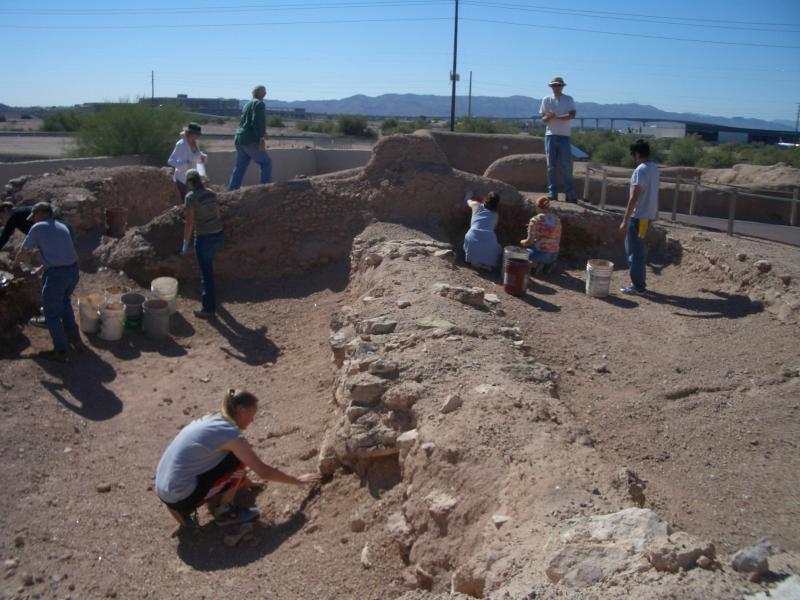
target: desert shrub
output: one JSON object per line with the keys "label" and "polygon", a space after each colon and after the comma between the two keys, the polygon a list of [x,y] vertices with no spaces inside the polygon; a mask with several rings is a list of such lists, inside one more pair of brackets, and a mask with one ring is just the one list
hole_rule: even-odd
{"label": "desert shrub", "polygon": [[338,115],[336,118],[336,125],[340,134],[357,137],[371,137],[368,133],[368,120],[366,116],[356,115]]}
{"label": "desert shrub", "polygon": [[285,127],[284,123],[280,116],[276,115],[273,115],[268,118],[266,123],[268,127],[281,128]]}
{"label": "desert shrub", "polygon": [[592,161],[607,165],[618,166],[622,166],[626,158],[629,158],[629,153],[624,143],[618,140],[606,141],[598,147],[591,154]]}
{"label": "desert shrub", "polygon": [[511,123],[480,117],[463,117],[456,122],[455,130],[459,132],[472,133],[495,134],[515,134],[520,132],[519,128]]}
{"label": "desert shrub", "polygon": [[106,107],[86,116],[77,132],[75,148],[71,153],[78,156],[108,156],[132,154],[142,155],[155,164],[163,163],[169,155],[176,141],[179,131],[186,121],[186,114],[179,106],[167,105],[155,108],[140,103],[132,103]]}
{"label": "desert shrub", "polygon": [[419,116],[412,121],[402,121],[395,118],[387,118],[382,121],[380,125],[380,130],[383,135],[388,135],[398,133],[408,134],[421,129],[426,129],[431,127],[431,122],[423,116]]}
{"label": "desert shrub", "polygon": [[701,158],[697,161],[696,166],[703,168],[729,168],[738,162],[738,155],[733,146],[728,143],[722,146],[711,148],[705,152]]}
{"label": "desert shrub", "polygon": [[79,129],[83,118],[80,112],[73,110],[67,111],[60,111],[48,114],[44,118],[40,130],[47,132],[74,132]]}
{"label": "desert shrub", "polygon": [[668,164],[675,166],[695,166],[703,155],[703,141],[697,136],[692,135],[674,140],[671,145],[667,159]]}

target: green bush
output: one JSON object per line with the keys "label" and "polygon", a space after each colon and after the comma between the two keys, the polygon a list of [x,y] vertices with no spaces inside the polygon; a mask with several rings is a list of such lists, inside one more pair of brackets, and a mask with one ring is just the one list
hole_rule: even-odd
{"label": "green bush", "polygon": [[713,148],[706,151],[701,158],[697,161],[696,166],[703,168],[730,168],[739,161],[738,156],[731,144],[726,144],[722,146]]}
{"label": "green bush", "polygon": [[618,166],[622,166],[624,161],[629,155],[627,147],[618,140],[603,142],[591,155],[592,160],[607,165]]}
{"label": "green bush", "polygon": [[60,111],[46,115],[39,130],[47,132],[74,132],[79,130],[83,117],[78,111],[72,110],[67,111]]}
{"label": "green bush", "polygon": [[366,116],[354,115],[338,115],[336,119],[336,125],[340,134],[357,137],[370,137],[367,132],[368,130],[368,120]]}
{"label": "green bush", "polygon": [[397,133],[409,134],[421,129],[426,129],[431,127],[431,122],[423,116],[419,116],[412,121],[401,121],[395,118],[387,118],[382,121],[380,125],[380,130],[383,135],[389,135]]}
{"label": "green bush", "polygon": [[266,123],[268,127],[281,128],[285,127],[284,123],[280,116],[276,115],[273,115],[268,118],[267,123]]}
{"label": "green bush", "polygon": [[703,155],[703,141],[697,136],[691,135],[676,140],[672,142],[667,159],[668,165],[679,166],[695,166]]}
{"label": "green bush", "polygon": [[170,153],[178,137],[178,133],[186,121],[186,113],[179,106],[169,105],[153,108],[145,104],[133,103],[106,107],[86,116],[77,134],[75,148],[71,153],[77,156],[109,156],[133,154],[142,155],[155,164],[163,164]]}

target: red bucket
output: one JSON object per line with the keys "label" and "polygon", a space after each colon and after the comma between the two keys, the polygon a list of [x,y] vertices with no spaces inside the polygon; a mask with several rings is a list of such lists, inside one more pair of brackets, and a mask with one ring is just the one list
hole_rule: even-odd
{"label": "red bucket", "polygon": [[503,278],[504,291],[511,295],[520,296],[525,293],[527,285],[527,280],[530,269],[530,262],[526,260],[516,259],[506,259],[504,263]]}
{"label": "red bucket", "polygon": [[121,237],[124,235],[127,223],[128,210],[123,207],[113,207],[105,209],[106,225],[106,235],[113,237]]}

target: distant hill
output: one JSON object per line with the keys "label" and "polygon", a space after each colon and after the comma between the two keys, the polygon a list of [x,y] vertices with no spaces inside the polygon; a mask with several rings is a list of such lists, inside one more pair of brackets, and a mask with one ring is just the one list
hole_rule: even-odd
{"label": "distant hill", "polygon": [[[288,102],[266,99],[268,106],[279,108],[304,108],[311,113],[344,114],[358,114],[370,116],[425,117],[450,117],[450,96],[403,94],[387,94],[374,97],[357,95],[337,100],[313,100]],[[678,113],[663,111],[653,106],[632,103],[624,104],[601,104],[590,102],[575,102],[578,115],[603,118],[636,117],[691,120],[740,127],[785,130],[794,130],[794,123],[788,120],[768,121],[759,119],[739,117],[731,118],[692,113]],[[506,118],[528,118],[538,113],[540,99],[520,95],[507,97],[472,96],[472,112],[474,116]],[[466,115],[468,106],[468,97],[457,95],[456,104],[457,115]]]}

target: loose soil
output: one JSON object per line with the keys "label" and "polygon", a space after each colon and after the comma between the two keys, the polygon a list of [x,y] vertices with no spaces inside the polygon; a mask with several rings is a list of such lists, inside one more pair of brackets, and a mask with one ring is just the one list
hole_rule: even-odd
{"label": "loose soil", "polygon": [[[49,347],[48,332],[27,325],[18,338],[2,341],[0,368],[3,499],[0,546],[6,567],[0,590],[6,598],[244,598],[396,598],[406,591],[401,574],[405,566],[383,529],[388,505],[398,494],[372,490],[351,474],[338,472],[317,490],[272,484],[255,500],[262,514],[256,547],[226,548],[221,530],[201,510],[202,530],[172,539],[173,521],[151,490],[157,459],[177,431],[191,420],[216,409],[223,392],[232,386],[251,389],[263,400],[260,414],[245,434],[267,462],[295,474],[313,470],[322,434],[340,411],[331,403],[335,373],[328,344],[330,315],[344,304],[363,306],[361,293],[348,288],[348,266],[339,265],[281,281],[257,280],[236,289],[221,287],[223,304],[218,321],[206,322],[191,316],[197,302],[194,286],[184,285],[170,340],[158,344],[129,333],[121,342],[105,342],[89,335],[86,350],[63,366],[34,359],[35,352]],[[608,468],[627,466],[647,481],[646,504],[675,526],[714,542],[724,554],[765,536],[785,550],[800,552],[800,452],[800,378],[783,373],[800,366],[797,323],[782,320],[753,302],[731,282],[721,282],[702,269],[707,253],[685,251],[680,265],[661,265],[650,276],[651,296],[592,299],[583,294],[583,272],[577,264],[534,284],[522,299],[505,295],[496,280],[459,266],[452,283],[478,285],[499,295],[506,320],[520,327],[539,360],[561,373],[559,409],[570,413]],[[751,258],[769,258],[775,271],[796,282],[800,274],[797,249],[741,239],[726,249],[724,236],[705,234],[705,242],[694,241],[692,229],[670,227],[670,235],[688,246],[711,245],[720,256],[744,249]],[[78,293],[94,292],[116,283],[135,285],[121,276],[107,271],[82,275]],[[569,454],[549,457],[550,480],[577,467]],[[432,361],[431,374],[459,360],[458,346]],[[365,517],[366,531],[351,532],[349,518],[356,509]],[[372,568],[364,569],[360,559],[365,542],[369,544]],[[412,299],[416,308],[424,311],[429,294]],[[626,285],[624,270],[616,272],[613,283]],[[431,263],[419,259],[413,268],[425,271]]]}

